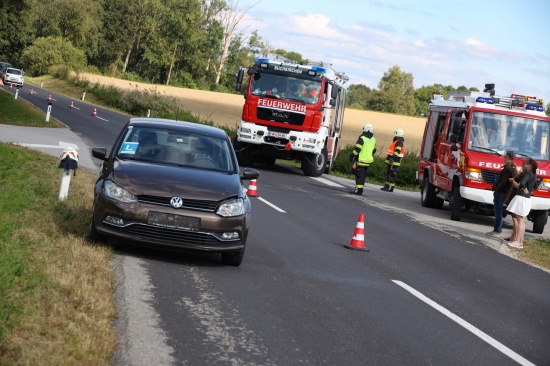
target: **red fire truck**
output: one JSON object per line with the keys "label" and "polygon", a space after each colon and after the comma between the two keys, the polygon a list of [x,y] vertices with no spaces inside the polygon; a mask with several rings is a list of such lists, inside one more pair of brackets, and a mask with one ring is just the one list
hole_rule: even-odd
{"label": "red fire truck", "polygon": [[[240,124],[234,144],[239,163],[244,166],[249,166],[257,162],[273,164],[276,159],[296,160],[301,161],[301,168],[306,176],[317,176],[330,172],[339,150],[339,140],[343,124],[346,89],[345,85],[349,78],[343,73],[334,71],[329,63],[307,61],[299,64],[279,57],[273,58],[258,58],[248,70],[249,79]],[[244,68],[237,74],[237,90],[240,91],[244,75]]]}
{"label": "red fire truck", "polygon": [[463,212],[470,210],[489,215],[493,213],[493,193],[491,189],[503,165],[503,156],[506,151],[514,151],[517,157],[516,165],[521,168],[524,157],[531,157],[537,161],[538,168],[536,173],[539,185],[532,195],[531,199],[532,209],[528,216],[529,220],[533,222],[533,233],[542,233],[547,222],[550,205],[550,118],[545,115],[543,101],[534,97],[515,94],[507,96],[495,96],[494,84],[486,84],[483,92],[450,92],[446,99],[441,95],[432,95],[420,153],[420,160],[417,177],[421,182],[421,206],[440,209],[448,200],[452,219],[460,222]]}

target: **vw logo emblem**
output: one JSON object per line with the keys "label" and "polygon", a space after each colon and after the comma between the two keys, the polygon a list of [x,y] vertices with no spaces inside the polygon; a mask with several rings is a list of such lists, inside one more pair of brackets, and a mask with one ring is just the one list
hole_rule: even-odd
{"label": "vw logo emblem", "polygon": [[183,205],[183,201],[181,197],[173,197],[170,202],[171,206],[175,208],[179,208]]}

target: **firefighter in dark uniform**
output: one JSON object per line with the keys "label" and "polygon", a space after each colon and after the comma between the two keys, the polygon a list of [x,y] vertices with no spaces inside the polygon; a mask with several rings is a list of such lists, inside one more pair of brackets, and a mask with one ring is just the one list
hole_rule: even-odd
{"label": "firefighter in dark uniform", "polygon": [[405,150],[404,143],[404,129],[398,128],[394,133],[394,138],[392,144],[388,147],[387,154],[385,161],[387,165],[386,184],[381,188],[382,191],[393,192],[394,188],[397,178],[397,170],[401,164],[401,160],[404,155]]}
{"label": "firefighter in dark uniform", "polygon": [[368,169],[375,159],[373,157],[376,152],[376,140],[373,135],[373,126],[370,124],[366,124],[363,129],[363,133],[359,137],[356,144],[349,157],[351,162],[356,162],[355,177],[356,184],[354,190],[350,192],[351,194],[362,195]]}

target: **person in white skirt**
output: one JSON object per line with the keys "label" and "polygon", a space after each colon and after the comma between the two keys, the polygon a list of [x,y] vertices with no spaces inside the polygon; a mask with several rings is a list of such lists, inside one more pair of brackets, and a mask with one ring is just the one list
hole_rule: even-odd
{"label": "person in white skirt", "polygon": [[537,163],[531,158],[527,158],[524,160],[521,179],[518,183],[514,178],[508,178],[512,183],[513,188],[517,188],[517,192],[507,207],[507,211],[511,214],[513,222],[513,230],[511,236],[505,239],[508,243],[509,246],[520,249],[523,248],[523,242],[525,230],[525,218],[529,213],[531,209],[531,202],[530,198],[535,186],[536,180],[536,175]]}

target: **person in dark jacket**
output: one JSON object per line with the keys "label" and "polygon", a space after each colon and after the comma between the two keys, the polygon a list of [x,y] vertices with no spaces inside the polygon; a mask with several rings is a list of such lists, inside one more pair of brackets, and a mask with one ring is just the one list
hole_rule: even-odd
{"label": "person in dark jacket", "polygon": [[398,128],[394,133],[394,138],[392,144],[388,148],[387,152],[387,156],[384,162],[387,164],[386,183],[381,189],[382,191],[393,192],[394,188],[397,178],[397,170],[401,164],[401,159],[403,158],[405,150],[404,141],[404,129]]}
{"label": "person in dark jacket", "polygon": [[363,133],[359,137],[356,144],[349,157],[352,163],[356,162],[355,177],[356,184],[354,190],[350,192],[351,194],[362,195],[368,169],[374,161],[374,155],[376,152],[376,140],[373,134],[373,126],[370,124],[366,124],[363,129]]}
{"label": "person in dark jacket", "polygon": [[516,194],[507,207],[507,211],[512,215],[513,225],[513,231],[511,237],[504,239],[507,241],[509,246],[520,249],[523,248],[523,242],[525,230],[525,218],[529,213],[531,209],[531,194],[535,189],[537,164],[535,160],[531,158],[526,158],[523,163],[522,176],[521,180],[518,182],[513,178],[508,178],[513,187],[517,189],[517,193]]}
{"label": "person in dark jacket", "polygon": [[503,221],[503,208],[504,202],[508,193],[512,187],[512,184],[508,178],[516,178],[517,174],[517,169],[514,162],[515,154],[513,151],[507,151],[504,157],[504,165],[492,187],[495,219],[494,227],[492,231],[488,232],[487,235],[497,237],[501,236]]}

